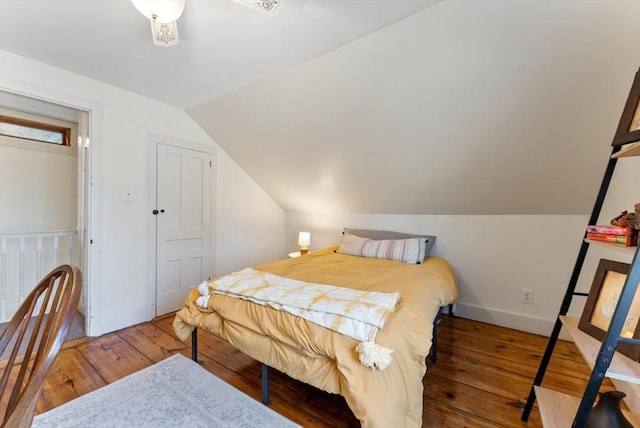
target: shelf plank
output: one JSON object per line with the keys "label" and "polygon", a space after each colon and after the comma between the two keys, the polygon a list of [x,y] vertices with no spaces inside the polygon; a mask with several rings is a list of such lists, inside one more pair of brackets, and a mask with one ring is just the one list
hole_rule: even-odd
{"label": "shelf plank", "polygon": [[620,244],[603,241],[599,241],[590,239],[585,239],[585,243],[586,242],[590,244],[620,251],[633,254],[639,247],[628,247],[623,244]]}
{"label": "shelf plank", "polygon": [[[572,424],[578,409],[581,399],[579,398],[538,386],[535,386],[535,392],[542,421],[544,427],[570,427]],[[624,410],[623,411],[624,416],[632,423],[634,427],[640,427],[640,415],[634,414]]]}
{"label": "shelf plank", "polygon": [[623,146],[621,150],[610,157],[614,158],[640,156],[640,142],[636,142]]}
{"label": "shelf plank", "polygon": [[[579,319],[574,317],[561,316],[560,318],[567,331],[574,341],[576,346],[591,369],[594,367],[601,346],[601,342],[580,330],[578,327]],[[620,353],[616,351],[607,372],[606,376],[610,378],[617,379],[636,384],[640,384],[640,363],[636,362]]]}

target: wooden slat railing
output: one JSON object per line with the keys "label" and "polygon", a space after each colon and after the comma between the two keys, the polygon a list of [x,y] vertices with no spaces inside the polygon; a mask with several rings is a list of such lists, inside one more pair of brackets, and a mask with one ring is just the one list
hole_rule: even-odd
{"label": "wooden slat railing", "polygon": [[80,255],[79,243],[77,231],[73,230],[19,233],[0,233],[0,323],[9,320],[19,305],[41,278],[54,268],[62,264],[79,264],[77,259]]}

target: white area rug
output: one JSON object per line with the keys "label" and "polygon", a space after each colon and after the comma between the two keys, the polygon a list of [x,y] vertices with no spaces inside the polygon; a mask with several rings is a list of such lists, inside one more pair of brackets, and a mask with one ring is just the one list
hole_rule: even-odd
{"label": "white area rug", "polygon": [[280,427],[287,428],[299,426],[213,375],[188,358],[177,354],[171,357],[99,389],[35,417],[33,427],[89,427],[93,428],[114,427],[173,427]]}

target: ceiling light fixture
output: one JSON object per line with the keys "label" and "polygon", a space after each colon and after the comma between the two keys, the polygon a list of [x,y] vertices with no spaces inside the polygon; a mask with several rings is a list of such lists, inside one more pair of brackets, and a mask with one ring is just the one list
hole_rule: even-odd
{"label": "ceiling light fixture", "polygon": [[166,47],[176,45],[178,41],[177,25],[176,22],[183,12],[185,5],[185,0],[131,0],[136,9],[150,20],[154,45]]}
{"label": "ceiling light fixture", "polygon": [[280,0],[234,0],[238,2],[259,10],[273,14],[275,13],[280,4]]}

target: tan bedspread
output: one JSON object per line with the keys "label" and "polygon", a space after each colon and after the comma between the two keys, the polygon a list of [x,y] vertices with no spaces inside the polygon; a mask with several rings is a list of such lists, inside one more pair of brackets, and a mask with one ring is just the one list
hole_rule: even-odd
{"label": "tan bedspread", "polygon": [[246,354],[299,380],[329,392],[343,395],[354,414],[362,423],[362,427],[420,427],[422,422],[423,388],[422,379],[426,371],[425,359],[431,346],[433,319],[439,307],[455,302],[457,298],[457,286],[451,265],[444,259],[430,256],[424,264],[413,265],[392,261],[343,255],[334,253],[335,246],[296,258],[282,260],[253,268],[290,278],[357,289],[400,293],[399,303],[377,335],[376,344],[394,349],[391,365],[383,370],[373,370],[360,364],[355,348],[357,341],[282,311],[222,295],[212,295],[208,309],[199,308],[195,302],[199,294],[195,288],[187,297],[184,308],[177,313],[173,325],[179,338],[186,341],[195,326],[203,328],[223,338]]}

